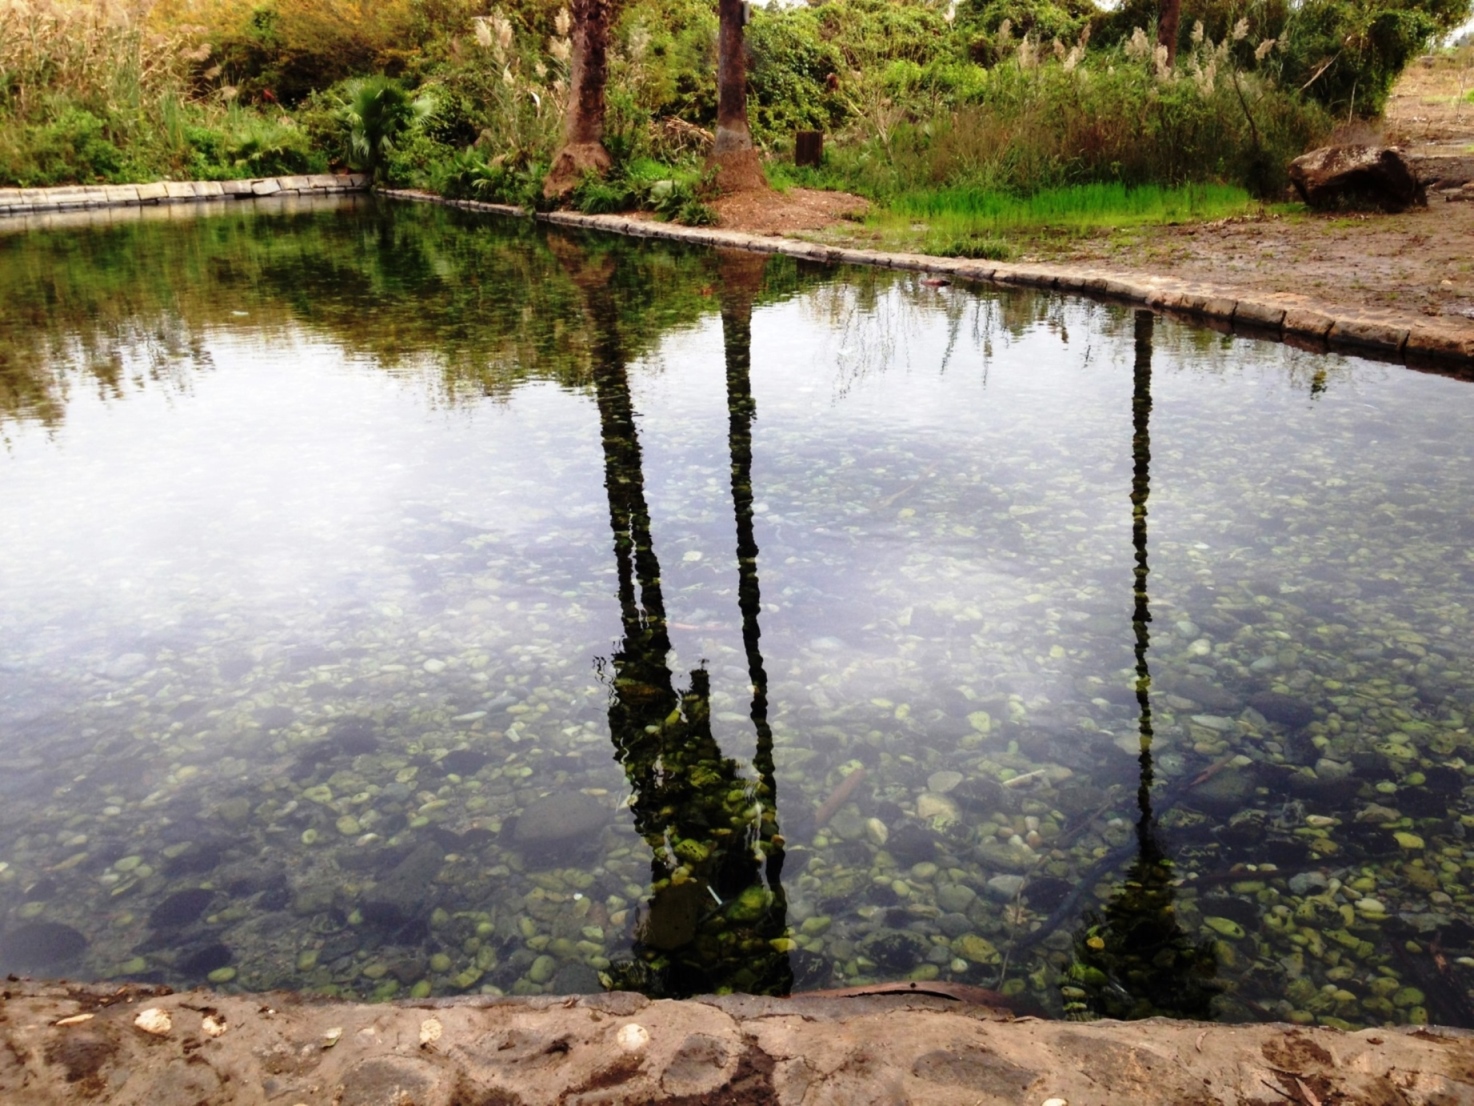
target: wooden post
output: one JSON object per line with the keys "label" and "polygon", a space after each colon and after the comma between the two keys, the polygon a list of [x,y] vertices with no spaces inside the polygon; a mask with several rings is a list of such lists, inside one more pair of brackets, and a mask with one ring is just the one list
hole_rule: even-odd
{"label": "wooden post", "polygon": [[823,132],[816,130],[801,130],[796,132],[795,143],[794,162],[796,166],[820,166],[823,156]]}

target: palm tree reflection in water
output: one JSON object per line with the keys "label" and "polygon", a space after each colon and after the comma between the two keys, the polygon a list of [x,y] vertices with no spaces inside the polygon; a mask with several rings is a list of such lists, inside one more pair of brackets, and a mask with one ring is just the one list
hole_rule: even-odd
{"label": "palm tree reflection in water", "polygon": [[620,303],[614,262],[596,263],[565,242],[554,245],[582,294],[593,339],[592,372],[600,419],[622,625],[620,646],[600,668],[610,687],[608,717],[615,755],[630,781],[635,828],[652,850],[650,900],[636,928],[632,955],[610,967],[605,984],[662,998],[714,992],[787,993],[793,981],[787,955],[773,944],[786,933],[786,903],[779,879],[784,854],[776,817],[771,735],[766,716],[766,680],[758,647],[759,597],[750,482],[752,404],[749,375],[751,280],[723,292],[722,317],[727,360],[733,486],[738,529],[739,601],[753,694],[752,717],[758,733],[754,781],[742,775],[738,761],[724,756],[711,731],[709,675],[704,666],[691,671],[688,689],[678,690],[667,660],[671,646],[643,482],[642,460],[620,330]]}
{"label": "palm tree reflection in water", "polygon": [[1153,314],[1147,310],[1135,313],[1135,359],[1133,379],[1133,542],[1135,558],[1133,623],[1141,773],[1138,787],[1137,854],[1119,889],[1105,907],[1102,917],[1088,916],[1074,943],[1074,961],[1067,971],[1063,989],[1067,1017],[1139,1018],[1160,1015],[1204,1019],[1212,1017],[1211,1002],[1219,989],[1213,982],[1217,962],[1210,942],[1195,942],[1178,923],[1175,912],[1174,866],[1157,839],[1151,798],[1153,725],[1150,698],[1148,560],[1147,526],[1150,471],[1151,366],[1153,349]]}

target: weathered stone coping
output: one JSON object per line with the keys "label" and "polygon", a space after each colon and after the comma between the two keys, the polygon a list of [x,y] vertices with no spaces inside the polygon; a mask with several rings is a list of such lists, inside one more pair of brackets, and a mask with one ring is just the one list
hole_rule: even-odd
{"label": "weathered stone coping", "polygon": [[[711,228],[696,228],[619,215],[588,215],[559,211],[534,215],[546,223],[647,237],[673,239],[709,246],[771,252],[826,262],[875,265],[982,283],[1056,289],[1141,306],[1257,337],[1277,338],[1310,350],[1336,350],[1397,360],[1442,371],[1474,370],[1474,326],[1450,329],[1373,316],[1333,316],[1315,308],[1306,297],[1284,295],[1252,300],[1238,298],[1232,288],[1069,265],[1015,264],[831,246],[778,236],[763,236]],[[379,193],[392,198],[430,202],[515,217],[529,217],[525,210],[509,205],[447,199],[433,194],[409,190],[382,189]]]}
{"label": "weathered stone coping", "polygon": [[371,181],[366,174],[318,174],[314,175],[252,178],[222,181],[166,181],[127,185],[67,186],[47,188],[0,188],[0,216],[107,207],[193,203],[210,200],[249,199],[275,195],[319,195],[368,190]]}
{"label": "weathered stone coping", "polygon": [[269,196],[252,197],[249,205],[238,205],[234,199],[209,198],[190,204],[157,204],[45,210],[35,213],[0,216],[0,237],[30,232],[102,225],[110,226],[141,222],[190,220],[203,215],[219,214],[248,207],[256,211],[288,214],[341,208],[370,202],[369,192],[327,193],[278,193]]}
{"label": "weathered stone coping", "polygon": [[924,996],[777,999],[734,996],[655,1002],[630,992],[565,998],[463,999],[374,1005],[310,1000],[288,994],[178,993],[146,987],[16,981],[13,976],[0,995],[0,1099],[10,1106],[106,1101],[113,1106],[171,1106],[255,1104],[359,1106],[530,1106],[656,1103],[806,1106],[1048,1106],[1050,1099],[1078,1106],[1198,1106],[1259,1103],[1447,1106],[1474,1101],[1474,1037],[1456,1030],[1377,1029],[1353,1033],[1270,1024],[1236,1026],[1157,1020],[1134,1022],[1045,1022]]}

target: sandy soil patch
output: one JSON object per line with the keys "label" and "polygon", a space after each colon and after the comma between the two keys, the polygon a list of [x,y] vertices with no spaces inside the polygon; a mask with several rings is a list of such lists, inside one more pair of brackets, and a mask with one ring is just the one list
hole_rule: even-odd
{"label": "sandy soil patch", "polygon": [[773,191],[744,191],[723,196],[712,204],[718,215],[718,227],[754,234],[785,234],[818,229],[838,223],[864,212],[869,205],[865,199],[846,193],[794,188],[784,193]]}

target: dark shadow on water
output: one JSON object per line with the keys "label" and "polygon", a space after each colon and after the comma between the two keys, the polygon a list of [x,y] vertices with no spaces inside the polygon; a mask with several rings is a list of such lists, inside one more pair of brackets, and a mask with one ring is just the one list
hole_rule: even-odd
{"label": "dark shadow on water", "polygon": [[735,298],[724,303],[735,501],[738,525],[740,603],[753,692],[752,718],[758,730],[757,781],[742,776],[738,760],[724,756],[711,731],[709,675],[703,666],[691,671],[687,689],[678,689],[668,663],[671,645],[644,484],[643,465],[619,321],[616,260],[591,256],[573,244],[555,240],[554,249],[582,294],[592,339],[592,375],[599,411],[622,628],[617,650],[600,667],[609,688],[608,718],[615,755],[631,784],[634,825],[651,850],[651,895],[635,929],[632,955],[609,968],[609,986],[664,998],[724,991],[785,994],[793,981],[787,955],[772,946],[786,931],[786,903],[779,879],[783,855],[774,802],[771,736],[766,720],[766,682],[757,643],[758,587],[750,485],[752,408],[748,369],[751,301]]}
{"label": "dark shadow on water", "polygon": [[1134,563],[1133,627],[1138,718],[1140,776],[1137,790],[1136,857],[1100,916],[1088,912],[1073,941],[1073,960],[1061,985],[1067,1017],[1143,1018],[1161,1015],[1201,1019],[1212,1018],[1212,1001],[1221,989],[1214,983],[1217,965],[1211,941],[1195,941],[1176,919],[1175,866],[1158,841],[1153,809],[1153,729],[1148,656],[1151,618],[1149,593],[1148,520],[1151,451],[1150,447],[1151,383],[1154,319],[1150,311],[1135,312],[1135,356],[1133,378],[1133,476],[1131,492]]}

